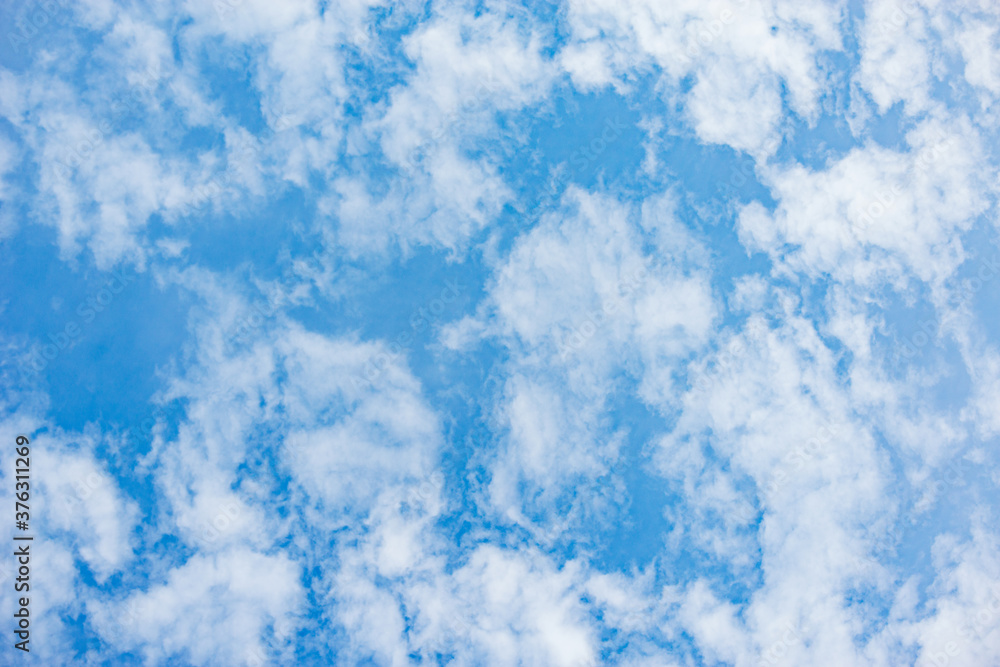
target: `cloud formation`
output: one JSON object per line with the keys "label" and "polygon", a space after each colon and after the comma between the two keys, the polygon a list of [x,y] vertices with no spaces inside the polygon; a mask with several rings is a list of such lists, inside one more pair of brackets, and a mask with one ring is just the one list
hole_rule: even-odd
{"label": "cloud formation", "polygon": [[[11,30],[0,50],[0,241],[4,244],[0,378],[0,442],[32,438],[32,528],[40,549],[32,568],[32,652],[46,664],[711,665],[996,665],[1000,658],[999,456],[1000,363],[997,106],[1000,84],[997,8],[991,2],[724,0],[675,2],[571,0],[549,6],[500,2],[175,2],[159,5],[96,0],[81,4],[18,2],[0,10]],[[0,562],[0,598],[14,606],[13,565]],[[14,458],[0,469],[4,498],[14,504]],[[114,276],[129,277],[110,305],[99,300]],[[106,309],[89,320],[81,310],[94,298]]]}

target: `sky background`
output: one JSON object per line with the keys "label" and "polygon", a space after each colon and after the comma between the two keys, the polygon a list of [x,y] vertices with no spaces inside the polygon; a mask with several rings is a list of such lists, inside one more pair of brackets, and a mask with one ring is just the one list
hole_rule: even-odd
{"label": "sky background", "polygon": [[559,3],[253,0],[138,2],[5,0],[0,18],[0,495],[13,506],[15,436],[32,438],[31,655],[12,648],[13,563],[0,561],[0,600],[8,620],[3,665],[320,665],[977,666],[1000,665],[1000,238],[996,206],[1000,185],[1000,6],[991,0],[567,0]]}

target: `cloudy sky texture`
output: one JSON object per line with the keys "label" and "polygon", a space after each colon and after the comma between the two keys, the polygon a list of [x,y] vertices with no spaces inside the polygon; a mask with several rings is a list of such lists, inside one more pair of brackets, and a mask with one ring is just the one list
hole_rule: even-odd
{"label": "cloudy sky texture", "polygon": [[0,561],[5,665],[331,665],[938,666],[996,667],[1000,653],[1000,6],[992,0],[563,0],[557,3],[274,0],[9,0],[0,7],[0,404],[0,495],[13,506],[14,437],[32,437],[32,655],[12,649],[13,559]]}

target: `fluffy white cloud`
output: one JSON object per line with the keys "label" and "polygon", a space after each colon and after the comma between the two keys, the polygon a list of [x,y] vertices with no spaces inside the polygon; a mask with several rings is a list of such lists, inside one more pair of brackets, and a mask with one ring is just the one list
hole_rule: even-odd
{"label": "fluffy white cloud", "polygon": [[380,143],[386,155],[397,164],[406,165],[415,159],[414,150],[432,152],[439,142],[468,141],[484,130],[492,129],[495,114],[525,107],[540,102],[552,83],[555,68],[542,57],[543,38],[535,25],[489,11],[475,16],[464,12],[440,12],[404,39],[405,54],[416,66],[411,77],[391,90],[388,107],[383,116],[372,121],[373,128],[381,129]]}
{"label": "fluffy white cloud", "polygon": [[334,193],[324,201],[321,210],[339,221],[338,240],[357,254],[380,252],[397,243],[405,250],[412,245],[429,245],[455,251],[464,250],[472,237],[490,223],[513,196],[497,169],[486,139],[498,132],[497,117],[539,104],[552,84],[556,68],[542,56],[543,37],[532,23],[505,16],[501,11],[485,11],[477,16],[458,9],[437,13],[403,39],[403,51],[413,64],[412,74],[389,90],[386,102],[371,109],[360,132],[349,137],[347,152],[354,160],[377,149],[399,172],[385,184],[366,177],[342,176],[334,181]]}
{"label": "fluffy white cloud", "polygon": [[887,644],[896,639],[919,646],[918,663],[932,665],[958,664],[981,667],[994,664],[1000,656],[1000,647],[995,640],[1000,624],[1000,559],[998,555],[998,535],[986,526],[995,522],[991,509],[981,508],[973,519],[971,534],[965,540],[947,532],[935,539],[932,555],[937,576],[930,587],[931,602],[924,607],[918,606],[912,588],[918,582],[911,580],[901,589],[894,602],[893,622],[882,634]]}
{"label": "fluffy white cloud", "polygon": [[911,276],[939,288],[965,258],[959,236],[988,208],[984,190],[992,179],[983,172],[984,163],[977,132],[969,123],[958,119],[946,125],[944,120],[931,119],[914,128],[907,136],[907,151],[890,150],[874,144],[853,150],[821,171],[814,171],[800,165],[764,167],[759,171],[779,202],[773,214],[756,201],[743,208],[739,217],[740,240],[751,250],[765,251],[772,259],[777,273],[795,272],[814,277],[827,273],[842,282],[856,283],[868,288],[886,281],[902,290]]}
{"label": "fluffy white cloud", "polygon": [[573,40],[561,53],[561,62],[576,84],[586,89],[611,83],[621,86],[652,66],[664,74],[673,88],[689,76],[694,82],[688,93],[680,96],[696,133],[705,142],[724,144],[762,156],[773,153],[778,143],[783,112],[782,89],[787,89],[790,110],[808,119],[814,119],[825,81],[816,61],[820,51],[841,49],[840,25],[843,2],[803,3],[779,1],[753,2],[747,0],[702,2],[660,3],[643,0],[620,2],[601,0],[571,0],[567,5]]}
{"label": "fluffy white cloud", "polygon": [[451,655],[458,664],[537,665],[581,666],[598,664],[596,630],[582,601],[583,583],[580,564],[568,563],[560,568],[538,551],[484,545],[471,552],[464,563],[447,574],[442,571],[442,563],[426,557],[413,561],[402,579],[389,582],[389,590],[373,585],[376,572],[369,569],[373,557],[363,558],[364,551],[343,554],[343,566],[334,581],[338,616],[350,632],[350,656],[359,661],[372,656],[382,664],[403,665],[409,652],[429,658],[438,654]]}
{"label": "fluffy white cloud", "polygon": [[388,192],[379,194],[371,191],[372,186],[361,178],[342,178],[333,185],[337,193],[321,204],[321,210],[337,220],[336,236],[338,241],[354,255],[382,254],[397,244],[405,251],[416,245],[426,245],[454,250],[465,247],[470,238],[490,222],[510,196],[509,190],[492,166],[461,157],[451,146],[440,146],[424,163],[425,172],[417,172],[411,178],[394,181]]}
{"label": "fluffy white cloud", "polygon": [[[940,107],[943,101],[933,88],[943,82],[960,85],[965,82],[979,99],[980,108],[975,121],[990,130],[995,124],[995,116],[990,108],[1000,92],[1000,80],[997,75],[1000,52],[997,41],[996,23],[999,14],[995,3],[973,0],[946,3],[929,0],[869,0],[865,5],[865,16],[860,28],[861,63],[855,78],[883,113],[897,102],[903,102],[905,114],[916,116]],[[957,69],[954,60],[960,61]]]}
{"label": "fluffy white cloud", "polygon": [[147,590],[136,592],[118,604],[94,604],[92,608],[98,630],[116,644],[116,648],[137,650],[148,664],[161,664],[166,661],[182,660],[198,665],[259,663],[271,655],[262,639],[267,629],[286,622],[303,605],[299,568],[285,555],[267,555],[243,549],[234,549],[213,555],[195,555],[179,568],[171,570],[163,582],[153,582]]}
{"label": "fluffy white cloud", "polygon": [[[16,409],[4,399],[5,417],[0,423],[0,437],[9,444],[10,453],[0,474],[4,501],[13,509],[16,492],[28,491],[29,530],[19,534],[33,536],[33,541],[11,542],[17,547],[28,547],[30,572],[26,580],[18,570],[20,563],[12,557],[0,565],[3,604],[13,610],[19,608],[15,601],[24,595],[30,599],[31,640],[28,646],[40,659],[56,663],[72,649],[74,620],[85,611],[85,606],[100,598],[99,588],[133,562],[135,542],[132,534],[140,518],[136,504],[123,493],[106,463],[94,455],[99,446],[110,443],[112,438],[91,427],[84,434],[45,428],[45,403],[36,395],[25,393],[18,396],[20,405]],[[30,439],[28,487],[15,488],[15,467],[15,441],[22,434]],[[29,587],[15,592],[14,583],[17,576]],[[98,586],[90,584],[91,576]]]}
{"label": "fluffy white cloud", "polygon": [[[624,371],[639,383],[638,398],[659,407],[672,392],[682,357],[706,342],[716,310],[706,274],[696,263],[706,255],[672,216],[670,197],[655,198],[638,210],[603,196],[570,190],[560,211],[547,215],[538,226],[520,238],[498,269],[486,312],[496,316],[481,328],[484,336],[498,337],[512,354],[496,418],[508,432],[492,465],[491,500],[496,510],[519,523],[566,494],[574,495],[575,512],[560,517],[548,516],[550,531],[568,521],[598,520],[621,493],[614,484],[597,483],[617,458],[623,434],[607,427],[608,399],[622,380],[615,376]],[[642,245],[646,236],[658,252],[648,252]],[[586,495],[578,494],[582,484],[591,489]]]}
{"label": "fluffy white cloud", "polygon": [[[279,348],[289,381],[282,402],[294,424],[284,440],[285,456],[295,477],[310,496],[315,498],[333,520],[343,511],[349,516],[367,508],[386,486],[390,488],[427,477],[434,471],[434,454],[441,444],[437,418],[421,398],[419,385],[404,366],[390,359],[386,347],[380,344],[363,345],[344,341],[328,341],[321,336],[294,331],[283,337]],[[298,421],[330,413],[331,419],[297,427]],[[374,367],[375,381],[368,381]]]}
{"label": "fluffy white cloud", "polygon": [[891,0],[873,0],[865,4],[865,18],[861,28],[862,57],[857,79],[871,96],[882,113],[899,100],[905,102],[908,112],[912,114],[927,110],[931,103],[930,91],[933,55],[926,10],[917,2],[898,3]]}

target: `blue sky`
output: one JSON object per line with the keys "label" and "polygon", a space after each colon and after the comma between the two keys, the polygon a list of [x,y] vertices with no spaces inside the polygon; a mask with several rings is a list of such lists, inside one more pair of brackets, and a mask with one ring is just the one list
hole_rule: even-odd
{"label": "blue sky", "polygon": [[[219,0],[213,3],[12,0],[0,6],[0,345],[0,439],[32,438],[34,560],[32,655],[4,658],[50,665],[880,665],[996,665],[1000,660],[1000,416],[1000,235],[997,222],[1000,11],[989,1],[573,0],[557,3]],[[4,610],[15,606],[10,562],[0,563]],[[2,490],[12,504],[14,459],[3,455]]]}

